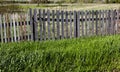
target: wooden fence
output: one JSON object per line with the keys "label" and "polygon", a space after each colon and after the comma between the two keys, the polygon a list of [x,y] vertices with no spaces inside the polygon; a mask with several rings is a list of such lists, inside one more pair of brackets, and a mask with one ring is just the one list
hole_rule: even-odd
{"label": "wooden fence", "polygon": [[85,36],[105,35],[118,34],[120,33],[120,10],[104,10],[80,11],[66,11],[54,10],[36,9],[31,9],[30,8],[29,13],[12,14],[8,14],[0,15],[0,42],[10,42],[27,41],[35,41],[52,40],[68,38],[75,38]]}
{"label": "wooden fence", "polygon": [[[33,21],[32,20],[32,15],[31,18],[31,22],[29,23],[33,24],[33,28],[34,27],[32,31],[33,32],[32,36],[33,40],[51,40],[69,38],[74,38],[84,36],[88,36],[101,35],[105,35],[116,34],[120,33],[120,10],[103,10],[81,11],[67,11],[51,10],[44,10],[38,9],[40,10],[35,9],[34,10],[30,10],[30,14],[33,15]],[[32,13],[33,11],[33,14]]]}

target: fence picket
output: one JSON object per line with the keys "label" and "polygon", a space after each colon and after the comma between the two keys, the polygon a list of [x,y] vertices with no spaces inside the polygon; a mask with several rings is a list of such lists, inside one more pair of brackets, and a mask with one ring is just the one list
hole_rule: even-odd
{"label": "fence picket", "polygon": [[96,35],[98,35],[98,11],[97,10],[95,11],[96,17]]}
{"label": "fence picket", "polygon": [[0,35],[1,39],[2,44],[4,42],[3,39],[3,30],[2,19],[1,14],[0,16],[0,33],[1,37]]}
{"label": "fence picket", "polygon": [[69,15],[70,13],[70,38],[72,38],[72,12],[70,10]]}
{"label": "fence picket", "polygon": [[76,21],[77,17],[77,13],[78,12],[74,11],[74,35],[75,39],[77,36],[77,19]]}
{"label": "fence picket", "polygon": [[59,16],[59,12],[60,14],[59,10],[56,11],[57,23],[57,39],[60,39],[60,29]]}
{"label": "fence picket", "polygon": [[32,9],[29,10],[30,12],[29,16],[30,14],[30,24],[31,36],[30,34],[31,38],[30,36],[32,42],[33,40],[33,18]]}
{"label": "fence picket", "polygon": [[39,17],[40,29],[40,41],[44,40],[43,39],[43,30],[42,32],[43,28],[42,21],[42,16],[41,12],[42,10],[40,8],[39,13]]}
{"label": "fence picket", "polygon": [[64,37],[64,11],[61,11],[61,22],[62,28],[61,26],[62,34],[62,40]]}
{"label": "fence picket", "polygon": [[6,30],[5,18],[5,15],[3,15],[3,19],[4,27],[4,41],[6,44],[7,41]]}
{"label": "fence picket", "polygon": [[48,30],[48,39],[49,41],[51,36],[50,29],[50,12],[51,11],[47,10],[47,18]]}
{"label": "fence picket", "polygon": [[44,40],[46,40],[46,24],[44,20],[45,20],[45,8],[43,11],[43,30],[44,36]]}
{"label": "fence picket", "polygon": [[65,20],[66,23],[66,38],[68,38],[68,10],[67,12],[66,10],[65,15],[66,19],[65,17],[66,21]]}
{"label": "fence picket", "polygon": [[52,21],[53,27],[52,28],[53,36],[53,40],[55,40],[55,21],[54,20],[55,16],[55,12],[56,11],[52,10]]}

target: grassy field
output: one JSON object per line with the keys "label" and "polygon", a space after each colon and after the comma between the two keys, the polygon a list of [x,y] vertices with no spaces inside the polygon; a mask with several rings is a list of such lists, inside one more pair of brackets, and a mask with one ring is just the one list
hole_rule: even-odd
{"label": "grassy field", "polygon": [[87,37],[75,39],[68,39],[52,41],[38,42],[26,42],[14,43],[0,44],[0,72],[89,72],[93,71],[96,72],[109,72],[120,71],[120,35],[113,35],[115,36],[91,37]]}
{"label": "grassy field", "polygon": [[59,9],[64,10],[100,10],[113,9],[119,9],[120,8],[120,4],[84,4],[80,3],[77,3],[73,4],[62,4],[60,7],[59,4],[40,4],[38,7],[37,4],[32,4],[22,5],[20,6],[24,9],[34,8],[32,9],[36,8],[41,9],[39,8],[44,9],[50,9],[57,10],[55,9],[61,10]]}

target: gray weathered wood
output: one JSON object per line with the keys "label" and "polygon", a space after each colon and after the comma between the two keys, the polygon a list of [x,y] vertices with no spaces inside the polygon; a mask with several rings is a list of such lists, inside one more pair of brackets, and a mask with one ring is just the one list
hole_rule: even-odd
{"label": "gray weathered wood", "polygon": [[46,25],[45,20],[44,20],[46,15],[45,14],[45,9],[43,9],[43,30],[44,36],[44,40],[46,40]]}
{"label": "gray weathered wood", "polygon": [[62,28],[61,26],[62,34],[62,40],[64,37],[64,11],[61,11],[61,22]]}
{"label": "gray weathered wood", "polygon": [[70,16],[70,38],[72,38],[72,11],[69,12]]}
{"label": "gray weathered wood", "polygon": [[5,15],[3,15],[3,19],[4,27],[4,34],[5,44],[7,41],[6,30],[5,18]]}
{"label": "gray weathered wood", "polygon": [[68,11],[65,12],[66,22],[65,20],[66,24],[66,38],[68,38]]}
{"label": "gray weathered wood", "polygon": [[37,9],[34,9],[34,30],[35,34],[34,32],[35,36],[35,41],[38,40],[38,30],[37,32],[38,28],[37,17]]}
{"label": "gray weathered wood", "polygon": [[14,33],[14,41],[17,42],[16,35],[16,31],[15,20],[15,14],[13,14],[13,21],[12,19],[13,23]]}
{"label": "gray weathered wood", "polygon": [[54,20],[55,16],[55,12],[56,11],[52,10],[52,25],[53,25],[52,29],[53,35],[52,39],[55,40],[55,21]]}
{"label": "gray weathered wood", "polygon": [[20,34],[19,23],[19,19],[18,18],[16,19],[17,25],[17,30],[18,32],[17,33],[18,41],[20,41]]}
{"label": "gray weathered wood", "polygon": [[43,10],[39,9],[39,16],[40,20],[39,18],[40,28],[40,41],[44,40],[43,39],[43,25],[42,22],[43,24],[42,20],[42,16],[41,11]]}
{"label": "gray weathered wood", "polygon": [[51,11],[47,10],[47,18],[48,30],[48,39],[49,41],[51,36],[50,29],[50,12]]}
{"label": "gray weathered wood", "polygon": [[[80,36],[80,13],[82,15],[80,11],[78,11],[77,14],[77,34],[79,38]],[[82,18],[81,17],[81,19],[82,19]]]}
{"label": "gray weathered wood", "polygon": [[102,25],[101,23],[102,27],[102,29],[101,30],[103,36],[105,33],[105,29],[104,29],[106,25],[105,25],[104,21],[105,21],[104,17],[105,19],[104,14],[105,11],[103,9],[102,13],[101,18],[102,16],[102,23],[101,21]]}
{"label": "gray weathered wood", "polygon": [[60,39],[60,29],[59,16],[59,10],[57,10],[56,12],[57,16],[56,14],[57,20],[57,39]]}
{"label": "gray weathered wood", "polygon": [[111,32],[110,27],[111,29],[111,17],[110,19],[111,13],[110,15],[111,11],[109,9],[108,11],[108,34],[112,33]]}
{"label": "gray weathered wood", "polygon": [[[27,30],[27,38],[28,36],[27,40],[30,41],[30,39],[29,34],[30,36],[29,31],[29,14],[27,12],[26,15],[27,27],[26,26]],[[18,35],[19,37],[19,32]]]}
{"label": "gray weathered wood", "polygon": [[28,10],[30,11],[30,25],[31,35],[31,39],[33,42],[33,18],[32,9]]}
{"label": "gray weathered wood", "polygon": [[84,36],[84,20],[83,22],[84,13],[85,12],[81,11],[81,24],[82,30],[81,28],[82,32],[82,36]]}
{"label": "gray weathered wood", "polygon": [[92,35],[94,35],[94,10],[92,10]]}
{"label": "gray weathered wood", "polygon": [[98,19],[97,21],[98,15],[98,11],[96,9],[96,35],[98,35]]}
{"label": "gray weathered wood", "polygon": [[118,30],[120,30],[118,28],[119,22],[120,24],[119,15],[119,10],[117,10],[117,19],[116,23],[117,21],[116,26],[116,33],[120,33],[119,32]]}
{"label": "gray weathered wood", "polygon": [[86,9],[85,16],[85,35],[87,36],[88,35],[87,30],[88,25],[87,22],[88,11]]}
{"label": "gray weathered wood", "polygon": [[77,29],[75,28],[77,28],[76,24],[77,26],[77,13],[78,12],[74,11],[74,36],[76,39],[77,35]]}
{"label": "gray weathered wood", "polygon": [[3,32],[2,21],[2,15],[0,13],[0,33],[1,37],[0,35],[1,39],[2,44],[4,42],[3,39]]}

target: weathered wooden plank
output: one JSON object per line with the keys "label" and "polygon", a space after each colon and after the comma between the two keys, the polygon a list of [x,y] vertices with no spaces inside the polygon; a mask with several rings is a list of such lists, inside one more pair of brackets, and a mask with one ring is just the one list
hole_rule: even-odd
{"label": "weathered wooden plank", "polygon": [[86,9],[85,14],[85,35],[87,36],[88,35],[87,30],[88,25],[87,22],[88,11]]}
{"label": "weathered wooden plank", "polygon": [[[105,35],[109,34],[108,33],[108,19],[105,19],[105,24],[106,22],[105,27],[105,33],[106,31]],[[108,10],[105,10],[105,18],[108,18]]]}
{"label": "weathered wooden plank", "polygon": [[66,38],[68,38],[68,11],[65,12],[66,22],[65,20],[66,24]]}
{"label": "weathered wooden plank", "polygon": [[3,39],[3,31],[2,20],[2,15],[0,13],[0,33],[1,37],[0,35],[1,39],[2,44],[4,42]]}
{"label": "weathered wooden plank", "polygon": [[56,11],[52,10],[52,22],[53,26],[52,29],[53,35],[52,39],[55,40],[55,21],[54,20],[55,16],[55,12]]}
{"label": "weathered wooden plank", "polygon": [[45,9],[43,9],[43,30],[44,36],[44,40],[46,40],[46,25],[45,20],[44,20],[46,15],[45,14]]}
{"label": "weathered wooden plank", "polygon": [[37,32],[38,28],[37,17],[37,9],[34,9],[34,39],[35,41],[38,40],[38,30]]}
{"label": "weathered wooden plank", "polygon": [[92,35],[94,35],[94,10],[92,10]]}
{"label": "weathered wooden plank", "polygon": [[117,15],[116,26],[116,33],[119,33],[119,28],[118,27],[120,22],[119,17],[119,10],[117,10]]}
{"label": "weathered wooden plank", "polygon": [[[98,21],[96,18],[96,35],[98,35]],[[97,18],[98,18],[98,13],[97,9],[95,13],[96,17]]]}
{"label": "weathered wooden plank", "polygon": [[59,17],[59,10],[57,10],[56,12],[57,16],[56,14],[57,20],[57,39],[60,39],[60,30]]}
{"label": "weathered wooden plank", "polygon": [[49,41],[51,36],[50,29],[50,10],[47,10],[47,18],[48,30],[48,39]]}
{"label": "weathered wooden plank", "polygon": [[76,39],[77,35],[77,13],[78,12],[74,11],[74,36]]}
{"label": "weathered wooden plank", "polygon": [[88,28],[87,26],[88,30],[87,28],[88,32],[87,30],[88,34],[87,32],[88,35],[86,36],[90,36],[90,30],[91,20],[90,16],[91,18],[91,13],[92,12],[88,11],[88,26],[87,24]]}
{"label": "weathered wooden plank", "polygon": [[[77,33],[79,38],[80,36],[80,13],[82,17],[82,15],[80,11],[78,11],[77,14]],[[81,19],[82,19],[82,18],[81,17]]]}
{"label": "weathered wooden plank", "polygon": [[19,18],[16,19],[17,24],[17,28],[18,32],[17,37],[18,37],[18,41],[20,41],[20,34],[19,23]]}
{"label": "weathered wooden plank", "polygon": [[17,42],[16,36],[17,38],[16,34],[16,30],[15,21],[15,14],[13,14],[13,22],[14,34],[14,41]]}
{"label": "weathered wooden plank", "polygon": [[101,14],[102,20],[101,24],[102,26],[101,32],[103,36],[105,33],[105,29],[104,29],[106,26],[104,22],[105,21],[104,18],[104,12],[106,11],[102,10],[102,16]]}
{"label": "weathered wooden plank", "polygon": [[13,29],[12,22],[12,16],[11,14],[9,18],[10,22],[10,32],[11,38],[11,42],[13,42],[13,32],[12,27]]}
{"label": "weathered wooden plank", "polygon": [[26,24],[27,28],[26,26],[27,30],[27,40],[30,41],[30,37],[29,34],[30,36],[29,32],[30,34],[29,29],[29,15],[30,14],[26,13],[26,17],[27,25]]}
{"label": "weathered wooden plank", "polygon": [[30,12],[29,16],[30,14],[30,27],[31,33],[31,37],[30,38],[32,42],[33,40],[33,20],[32,9],[29,10]]}
{"label": "weathered wooden plank", "polygon": [[72,38],[72,11],[69,12],[70,16],[70,38]]}
{"label": "weathered wooden plank", "polygon": [[111,16],[110,18],[111,14],[110,15],[111,11],[112,10],[108,10],[108,34],[111,34],[111,28],[110,30],[111,26]]}
{"label": "weathered wooden plank", "polygon": [[[102,35],[102,20],[99,20],[99,35]],[[99,19],[102,19],[102,12],[103,11],[99,10]]]}
{"label": "weathered wooden plank", "polygon": [[61,22],[62,28],[61,26],[62,34],[62,40],[64,37],[64,11],[61,11]]}
{"label": "weathered wooden plank", "polygon": [[44,40],[43,39],[43,27],[42,20],[42,16],[41,11],[43,10],[39,9],[39,16],[40,20],[39,18],[40,28],[40,41]]}
{"label": "weathered wooden plank", "polygon": [[7,41],[6,30],[5,18],[5,15],[3,15],[3,19],[4,27],[4,36],[5,42],[4,40],[5,44]]}
{"label": "weathered wooden plank", "polygon": [[82,36],[84,36],[84,20],[83,22],[84,15],[84,11],[81,11],[81,24],[82,30],[81,28],[82,32]]}

